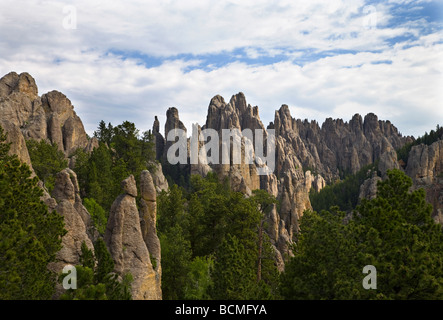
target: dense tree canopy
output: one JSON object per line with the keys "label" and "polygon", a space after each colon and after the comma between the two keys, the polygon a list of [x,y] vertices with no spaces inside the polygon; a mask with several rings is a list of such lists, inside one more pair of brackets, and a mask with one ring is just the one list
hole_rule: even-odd
{"label": "dense tree canopy", "polygon": [[[431,218],[432,206],[425,202],[425,192],[421,189],[410,192],[412,180],[399,170],[390,170],[388,174],[388,179],[379,183],[377,197],[372,200],[363,200],[353,213],[352,220],[336,208],[330,211],[307,212],[302,219],[300,236],[294,248],[294,256],[287,265],[282,278],[281,292],[285,298],[293,299],[443,299],[443,238],[442,227]],[[377,290],[363,289],[362,282],[365,275],[361,272],[366,265],[373,265],[377,272]]]}
{"label": "dense tree canopy", "polygon": [[162,249],[162,286],[165,299],[268,299],[278,297],[278,272],[275,265],[274,252],[264,229],[264,215],[276,201],[270,194],[257,191],[249,199],[240,193],[231,191],[227,181],[220,182],[216,174],[210,173],[206,178],[196,175],[190,178],[190,188],[188,192],[176,185],[172,185],[169,191],[158,195],[158,228]]}
{"label": "dense tree canopy", "polygon": [[311,189],[310,194],[310,200],[314,211],[320,212],[323,210],[328,210],[333,206],[337,206],[344,211],[352,211],[358,203],[359,197],[360,186],[366,179],[371,177],[374,172],[377,173],[378,169],[378,163],[373,164],[362,167],[359,171],[354,174],[349,174],[342,180],[332,185],[328,185],[318,192]]}
{"label": "dense tree canopy", "polygon": [[33,168],[36,174],[45,185],[50,193],[54,187],[56,174],[64,169],[69,165],[63,151],[59,150],[57,144],[52,144],[44,140],[37,141],[32,139],[26,141],[27,147]]}
{"label": "dense tree canopy", "polygon": [[79,148],[73,155],[75,162],[75,166],[74,170],[77,174],[83,198],[88,198],[92,199],[101,207],[108,212],[113,202],[121,191],[120,182],[132,174],[138,179],[142,171],[146,169],[154,170],[152,163],[155,159],[154,143],[152,134],[148,131],[141,134],[132,122],[126,121],[115,127],[110,123],[106,126],[105,122],[101,121],[94,135],[99,141],[99,147],[94,149],[90,155]]}

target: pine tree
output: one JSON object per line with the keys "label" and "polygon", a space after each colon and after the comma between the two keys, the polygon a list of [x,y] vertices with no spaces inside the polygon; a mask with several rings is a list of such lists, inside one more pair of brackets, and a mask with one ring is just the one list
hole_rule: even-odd
{"label": "pine tree", "polygon": [[27,140],[26,143],[29,154],[32,164],[34,170],[37,175],[43,182],[48,190],[51,192],[54,187],[56,174],[64,169],[68,166],[68,162],[64,155],[63,151],[59,150],[57,144],[51,144],[42,139],[43,140],[38,141],[34,140]]}
{"label": "pine tree", "polygon": [[[424,190],[420,189],[411,192],[412,180],[399,170],[387,171],[388,179],[378,184],[377,198],[370,200],[363,200],[353,214],[353,219],[344,219],[345,214],[337,209],[316,213],[306,212],[301,221],[301,233],[294,249],[294,256],[286,266],[282,279],[281,293],[284,297],[290,299],[443,299],[443,236],[442,227],[431,219],[432,206],[426,202]],[[362,285],[362,270],[367,265],[373,265],[377,271],[377,290],[365,290]]]}
{"label": "pine tree", "polygon": [[83,204],[90,214],[95,227],[100,234],[104,235],[106,229],[107,219],[107,214],[103,208],[92,198],[84,198],[83,200]]}
{"label": "pine tree", "polygon": [[387,172],[388,179],[378,184],[377,197],[370,201],[363,201],[361,206],[357,207],[358,215],[355,222],[364,227],[359,229],[359,236],[371,237],[371,241],[377,245],[363,245],[358,250],[372,257],[379,274],[377,286],[381,296],[388,299],[443,299],[443,234],[441,225],[435,223],[431,216],[433,206],[426,202],[426,195],[424,190],[420,189],[410,192],[413,181],[400,170],[391,170]]}
{"label": "pine tree", "polygon": [[55,261],[56,253],[61,249],[62,237],[67,232],[64,228],[63,217],[54,211],[48,211],[47,207],[40,199],[44,192],[38,187],[38,177],[31,178],[31,172],[28,166],[20,162],[16,156],[8,156],[9,145],[5,144],[6,136],[0,126],[0,299],[50,299],[55,291],[56,275],[49,271],[47,267],[49,263]]}
{"label": "pine tree", "polygon": [[192,261],[189,266],[189,272],[187,278],[186,285],[184,291],[184,299],[188,300],[205,300],[210,299],[209,288],[213,285],[212,276],[213,263],[214,265],[213,259],[210,255],[206,257],[195,257]]}
{"label": "pine tree", "polygon": [[221,244],[217,251],[214,265],[213,280],[213,286],[211,289],[211,295],[213,299],[232,300],[245,300],[255,298],[256,277],[253,266],[250,262],[249,256],[246,248],[242,245],[237,237],[228,234]]}
{"label": "pine tree", "polygon": [[185,289],[188,282],[188,275],[190,271],[190,264],[192,256],[190,242],[185,238],[183,230],[180,225],[176,224],[165,233],[160,233],[159,237],[160,239],[162,251],[162,289],[163,299],[170,300],[185,299]]}
{"label": "pine tree", "polygon": [[[114,263],[110,254],[102,238],[98,238],[94,245],[94,252],[88,248],[84,242],[82,243],[80,261],[80,265],[76,265],[77,279],[77,289],[69,289],[59,298],[62,300],[132,300],[131,290],[132,276],[129,274],[124,275],[120,282],[118,278],[117,274],[113,273]],[[59,281],[63,280],[64,275],[60,275]]]}

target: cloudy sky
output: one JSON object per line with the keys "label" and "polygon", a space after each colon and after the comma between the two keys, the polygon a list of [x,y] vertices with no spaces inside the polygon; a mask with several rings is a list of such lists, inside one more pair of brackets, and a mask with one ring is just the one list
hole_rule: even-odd
{"label": "cloudy sky", "polygon": [[67,94],[84,123],[88,133],[92,134],[101,119],[116,125],[127,119],[143,130],[151,129],[154,118],[157,114],[163,128],[167,107],[179,108],[180,118],[189,129],[192,123],[204,124],[209,100],[218,93],[228,101],[233,94],[244,92],[249,104],[259,106],[261,119],[266,126],[273,119],[275,110],[283,104],[289,105],[293,117],[323,122],[326,117],[341,118],[347,122],[355,113],[366,114],[373,111],[382,119],[392,121],[404,135],[421,135],[443,122],[443,0],[398,0],[378,1],[356,0],[213,0],[134,0],[120,1],[90,0],[64,1],[42,0],[0,0],[0,77],[12,71],[29,73],[36,79],[40,95],[55,89]]}

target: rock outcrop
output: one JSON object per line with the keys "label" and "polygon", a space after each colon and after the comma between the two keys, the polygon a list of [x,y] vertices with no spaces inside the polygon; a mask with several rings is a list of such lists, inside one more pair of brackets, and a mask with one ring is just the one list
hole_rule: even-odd
{"label": "rock outcrop", "polygon": [[[137,187],[132,176],[121,183],[124,193],[113,203],[106,231],[105,240],[115,262],[115,271],[121,276],[128,272],[133,275],[132,293],[134,299],[161,299],[161,258],[160,243],[156,234],[156,191],[168,190],[168,184],[162,172],[161,164],[156,163],[156,172],[153,176],[147,171],[143,172],[141,178],[141,209],[139,214],[136,203]],[[90,153],[99,146],[96,138],[88,139],[81,120],[76,114],[70,100],[63,94],[57,91],[51,91],[39,97],[35,80],[27,73],[18,74],[12,71],[0,79],[0,124],[5,130],[11,143],[10,154],[17,154],[20,160],[28,164],[32,170],[32,165],[26,145],[26,139],[46,140],[51,143],[56,143],[59,149],[68,157],[79,147]],[[55,186],[50,195],[41,181],[39,183],[43,191],[42,201],[48,206],[49,210],[55,210],[64,217],[66,233],[62,240],[62,249],[57,253],[55,262],[49,264],[48,269],[59,274],[66,265],[78,265],[80,261],[82,243],[94,252],[93,244],[100,236],[94,226],[89,213],[83,205],[75,172],[68,168],[57,174]],[[55,299],[65,290],[57,283]],[[75,156],[70,159],[70,167],[75,166]]]}
{"label": "rock outcrop", "polygon": [[358,113],[348,122],[338,119],[327,118],[321,127],[314,121],[310,122],[292,119],[287,106],[284,105],[276,114],[274,127],[294,148],[303,167],[316,169],[329,183],[339,177],[339,171],[355,173],[362,167],[375,162],[386,152],[394,152],[406,143],[412,141],[412,137],[402,137],[397,130],[389,121],[378,120],[377,116],[371,113],[362,118]]}
{"label": "rock outcrop", "polygon": [[[80,119],[76,114],[70,101],[62,93],[55,91],[50,92],[39,97],[36,83],[33,77],[27,73],[18,74],[13,71],[0,79],[0,125],[4,128],[8,135],[7,141],[12,143],[10,153],[17,154],[19,159],[33,168],[26,145],[26,139],[46,140],[57,144],[60,150],[64,151],[67,156],[77,148],[83,148],[88,146],[91,150],[94,146],[93,138],[88,142],[85,130]],[[67,264],[78,264],[81,245],[83,241],[92,249],[92,241],[97,235],[92,226],[90,215],[82,204],[76,175],[71,169],[65,169],[57,175],[54,189],[51,197],[41,182],[40,185],[44,192],[42,199],[48,206],[50,210],[55,210],[60,214],[64,216],[67,233],[63,239],[63,247],[57,256],[57,262],[50,267],[59,272],[61,267]]]}
{"label": "rock outcrop", "polygon": [[141,195],[140,206],[140,216],[141,232],[151,258],[155,260],[154,264],[155,264],[154,268],[156,272],[161,274],[161,251],[159,238],[158,238],[156,229],[157,213],[157,202],[156,204],[157,194],[153,179],[149,171],[145,170],[141,173],[140,182],[140,191]]}
{"label": "rock outcrop", "polygon": [[359,199],[366,199],[370,200],[375,198],[377,194],[377,185],[379,181],[382,181],[382,178],[377,175],[375,171],[373,175],[371,178],[370,178],[364,181],[364,182],[360,187],[359,195]]}
{"label": "rock outcrop", "polygon": [[409,155],[406,169],[406,173],[413,179],[413,189],[423,188],[425,189],[428,202],[432,204],[434,209],[433,216],[436,221],[443,224],[443,140],[439,140],[428,146],[423,144],[412,147]]}
{"label": "rock outcrop", "polygon": [[[275,119],[265,128],[259,117],[258,108],[247,104],[243,92],[232,96],[228,103],[219,95],[212,98],[209,104],[206,122],[201,129],[197,124],[193,129],[194,135],[205,129],[214,129],[220,137],[218,164],[201,163],[182,166],[182,170],[186,170],[191,174],[199,174],[203,176],[210,170],[215,171],[220,178],[228,177],[233,190],[242,192],[248,196],[255,189],[263,189],[274,195],[280,202],[280,211],[275,206],[267,218],[267,232],[276,250],[276,261],[280,261],[279,268],[283,268],[282,257],[291,254],[290,245],[299,227],[299,220],[305,210],[312,209],[309,198],[309,190],[313,189],[319,191],[329,182],[338,180],[341,173],[347,172],[354,173],[364,166],[380,159],[383,171],[398,166],[395,150],[413,139],[409,137],[403,137],[389,121],[378,120],[377,116],[371,113],[362,118],[358,113],[348,122],[338,119],[328,118],[321,126],[315,121],[310,122],[292,118],[289,108],[286,104],[275,112]],[[251,143],[255,147],[255,129],[262,129],[265,145],[271,129],[275,131],[275,170],[265,175],[257,175],[257,169],[263,166],[259,159],[255,159],[255,149],[252,150],[253,163],[234,164],[231,156],[229,163],[223,163],[221,155],[222,145],[222,134],[224,129],[241,132],[246,129],[251,129],[253,134]],[[165,136],[173,129],[187,130],[178,117],[178,109],[170,108],[167,113],[167,120],[165,126]],[[158,130],[159,126],[157,117],[153,128],[156,135],[157,152],[161,151],[161,156],[165,162],[168,149],[172,143],[165,141]],[[236,138],[241,146],[242,158],[247,151],[247,139],[233,135],[230,149]],[[373,196],[375,179],[361,193]],[[187,140],[188,152],[188,164],[190,159],[189,148],[192,144],[192,136]],[[199,142],[199,147],[206,155],[205,143]]]}
{"label": "rock outcrop", "polygon": [[[250,143],[254,146],[255,136],[255,129],[261,129],[265,134],[266,131],[260,119],[258,112],[258,107],[253,107],[247,103],[244,94],[241,92],[236,95],[232,96],[228,104],[222,97],[218,95],[211,99],[205,124],[201,129],[213,129],[218,133],[219,139],[219,150],[222,150],[223,130],[230,129],[233,136],[232,142],[228,148],[232,149],[231,159],[234,155],[234,140],[237,140],[241,151],[241,163],[239,164],[232,159],[227,163],[223,162],[222,152],[220,152],[218,161],[219,165],[210,167],[217,172],[220,177],[229,177],[232,189],[251,195],[251,191],[260,188],[260,177],[257,173],[257,165],[255,162],[251,164],[245,163],[246,144]],[[244,134],[242,138],[235,135],[235,130],[242,133],[245,128],[251,130],[252,136],[252,140],[246,140]],[[256,158],[253,152],[251,157]]]}
{"label": "rock outcrop", "polygon": [[400,169],[400,165],[397,159],[397,152],[393,149],[389,147],[388,147],[384,153],[380,156],[378,166],[378,170],[380,171],[383,178],[386,178],[387,176],[386,174],[388,170],[395,169]]}
{"label": "rock outcrop", "polygon": [[422,144],[417,146],[413,146],[409,154],[406,172],[413,180],[416,184],[431,184],[436,177],[443,172],[443,140],[440,140],[429,146]]}
{"label": "rock outcrop", "polygon": [[88,145],[88,139],[82,122],[75,112],[70,100],[63,94],[57,91],[52,91],[39,97],[38,90],[35,80],[27,73],[18,74],[13,71],[0,79],[0,125],[3,126],[11,137],[12,144],[10,152],[18,154],[19,158],[26,163],[30,164],[29,156],[24,143],[24,139],[34,139],[39,140],[44,139],[52,143],[57,143],[58,147],[68,156],[78,148],[86,148]]}
{"label": "rock outcrop", "polygon": [[[62,239],[62,249],[56,254],[56,262],[50,264],[49,269],[56,273],[60,273],[66,265],[78,265],[81,254],[81,247],[84,242],[89,249],[94,251],[92,239],[95,235],[93,227],[91,223],[91,218],[86,208],[82,205],[82,201],[79,195],[78,183],[76,174],[71,169],[66,169],[57,174],[55,186],[51,198],[46,194],[44,200],[51,210],[55,209],[55,211],[64,217],[65,229],[68,231]],[[64,291],[58,283],[56,290],[56,298]]]}
{"label": "rock outcrop", "polygon": [[[122,182],[122,188],[124,193],[117,198],[112,205],[104,239],[108,247],[115,264],[115,272],[121,276],[129,273],[133,276],[132,291],[132,297],[136,300],[156,300],[161,299],[161,282],[160,249],[156,238],[156,234],[152,234],[152,230],[155,230],[156,209],[154,209],[156,203],[152,199],[155,192],[154,186],[148,172],[143,172],[141,177],[142,185],[142,211],[139,213],[136,202],[137,188],[135,180],[132,175]],[[152,251],[153,252],[149,252],[147,242]],[[156,258],[155,262],[151,260],[151,257]]]}
{"label": "rock outcrop", "polygon": [[163,173],[163,171],[161,163],[157,162],[150,163],[150,164],[153,168],[151,174],[155,188],[156,192],[159,193],[162,191],[167,191],[169,188],[168,182]]}

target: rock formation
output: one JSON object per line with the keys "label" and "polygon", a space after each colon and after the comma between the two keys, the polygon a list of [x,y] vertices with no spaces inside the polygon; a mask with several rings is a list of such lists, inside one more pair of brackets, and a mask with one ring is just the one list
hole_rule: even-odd
{"label": "rock formation", "polygon": [[156,205],[157,194],[153,179],[149,171],[145,170],[141,173],[140,182],[140,191],[141,195],[140,206],[140,215],[141,233],[151,257],[151,259],[155,259],[155,265],[154,269],[159,273],[161,273],[161,251],[159,238],[158,238],[156,229],[157,213],[157,203]]}
{"label": "rock formation", "polygon": [[162,191],[167,191],[169,188],[168,182],[165,177],[163,173],[163,171],[161,163],[157,162],[150,163],[151,166],[152,164],[153,169],[151,173],[156,192],[159,193]]}
{"label": "rock formation", "polygon": [[[152,199],[155,194],[155,188],[148,172],[142,172],[141,182],[142,200],[142,209],[139,214],[136,203],[137,189],[135,180],[132,175],[122,182],[122,188],[124,193],[117,198],[112,205],[104,238],[115,263],[115,272],[121,276],[129,273],[133,276],[132,291],[132,297],[136,300],[154,300],[161,299],[161,280],[160,251],[158,239],[154,233],[156,214],[155,203]],[[156,259],[155,263],[151,257]],[[148,244],[152,251],[149,251]]]}
{"label": "rock formation", "polygon": [[[206,122],[201,129],[197,124],[193,129],[194,135],[204,129],[214,129],[221,139],[223,129],[238,129],[241,133],[245,128],[253,131],[252,144],[256,141],[255,129],[262,129],[266,145],[270,129],[275,130],[275,171],[266,175],[257,175],[257,168],[263,167],[259,160],[251,163],[233,164],[232,157],[229,163],[223,165],[221,155],[217,165],[201,163],[181,167],[191,174],[199,174],[203,176],[210,170],[215,171],[221,179],[228,176],[232,189],[250,195],[252,190],[261,188],[274,195],[280,202],[280,211],[275,206],[267,218],[268,233],[273,244],[277,250],[276,254],[280,269],[282,269],[282,257],[291,254],[289,245],[298,231],[299,220],[305,210],[312,209],[309,198],[311,188],[319,192],[328,182],[336,181],[345,172],[355,173],[362,167],[380,159],[384,173],[389,168],[398,166],[395,151],[406,143],[413,140],[409,137],[403,137],[389,121],[378,120],[377,116],[371,113],[362,118],[358,113],[348,122],[338,119],[328,118],[321,126],[315,121],[310,122],[292,118],[289,108],[286,104],[275,112],[275,119],[265,128],[259,117],[258,108],[247,104],[243,92],[232,96],[228,103],[219,95],[212,98],[209,104]],[[177,108],[170,108],[167,113],[167,120],[165,126],[165,138],[172,129],[187,130],[179,119]],[[173,142],[166,142],[158,130],[159,123],[156,117],[153,128],[156,135],[157,152],[162,152],[156,156],[167,161],[165,156]],[[245,153],[247,141],[234,136],[230,148],[236,138],[241,144],[242,157]],[[374,186],[369,184],[363,192],[374,193]],[[192,134],[187,143],[188,150],[192,143]],[[199,142],[199,148],[205,148],[205,143]],[[223,149],[219,141],[219,151]],[[255,149],[251,151],[255,159]],[[188,151],[188,164],[190,156]],[[208,150],[203,149],[204,154]]]}
{"label": "rock formation", "polygon": [[413,189],[423,188],[425,189],[428,202],[432,204],[434,209],[433,216],[436,221],[443,224],[443,140],[439,140],[428,146],[423,144],[412,147],[409,155],[406,169],[406,173],[413,179]]}
{"label": "rock formation", "polygon": [[[57,174],[55,186],[51,198],[46,195],[44,200],[51,210],[55,209],[55,211],[64,217],[65,228],[68,232],[62,239],[62,249],[56,254],[56,262],[50,264],[49,269],[56,273],[60,273],[66,265],[75,265],[79,264],[79,259],[81,255],[81,248],[83,241],[89,249],[94,251],[92,239],[95,234],[91,222],[91,217],[82,203],[79,193],[78,183],[76,174],[71,169],[66,169]],[[60,284],[57,287],[56,297],[60,295],[63,291]]]}
{"label": "rock formation", "polygon": [[[156,191],[168,190],[168,184],[162,172],[161,164],[156,163],[153,176],[147,171],[143,172],[141,178],[141,209],[139,214],[136,204],[137,187],[132,176],[121,183],[125,193],[113,203],[106,231],[105,239],[115,262],[115,271],[120,275],[130,271],[134,278],[132,286],[134,299],[161,299],[161,260],[160,243],[156,234]],[[99,146],[96,138],[88,139],[81,120],[76,114],[70,100],[63,94],[57,91],[52,91],[39,97],[35,80],[27,73],[18,74],[12,71],[0,79],[0,124],[5,130],[11,143],[10,154],[17,154],[20,160],[28,164],[32,170],[32,165],[26,145],[26,139],[46,140],[51,143],[56,143],[59,149],[68,157],[79,147],[90,153]],[[59,274],[65,266],[79,264],[82,243],[94,252],[93,244],[100,235],[93,225],[90,214],[83,205],[75,172],[68,168],[57,174],[54,189],[50,195],[41,181],[39,183],[43,191],[42,201],[48,206],[49,210],[55,210],[63,216],[67,233],[62,240],[62,249],[57,253],[56,260],[47,267],[52,271]],[[55,299],[65,290],[57,283]],[[71,157],[69,167],[75,166],[75,157]],[[155,259],[153,265],[150,259]]]}
{"label": "rock formation", "polygon": [[14,136],[11,152],[17,152],[21,160],[29,164],[29,159],[26,148],[20,145],[24,140],[18,136],[19,131],[24,139],[34,139],[39,140],[44,139],[52,143],[57,143],[58,147],[68,156],[78,148],[85,148],[88,144],[87,136],[80,118],[76,114],[70,101],[66,96],[57,91],[52,91],[39,97],[38,94],[38,89],[34,79],[27,73],[23,73],[19,75],[15,72],[11,72],[0,79],[0,125],[7,129],[7,132]]}
{"label": "rock formation", "polygon": [[355,173],[362,167],[375,162],[387,151],[394,152],[406,143],[412,141],[412,137],[402,137],[390,122],[378,120],[377,116],[371,113],[365,116],[364,121],[358,113],[348,122],[338,119],[327,118],[321,127],[314,121],[310,122],[292,119],[285,104],[276,114],[274,127],[294,148],[303,167],[316,169],[330,183],[339,177],[339,171]]}
{"label": "rock formation", "polygon": [[[206,175],[213,170],[221,179],[227,176],[233,190],[242,192],[248,197],[254,189],[265,189],[280,201],[279,211],[276,205],[267,218],[267,231],[274,247],[278,266],[282,271],[285,258],[291,254],[290,245],[298,231],[299,220],[305,210],[311,209],[308,192],[312,189],[319,191],[328,183],[334,182],[344,173],[354,173],[364,166],[378,160],[382,177],[373,176],[361,186],[360,196],[370,198],[375,196],[377,182],[384,178],[388,169],[401,168],[396,158],[396,150],[412,141],[412,137],[403,137],[389,121],[379,120],[376,115],[370,113],[363,117],[356,113],[348,123],[338,119],[327,118],[321,125],[315,121],[302,120],[293,118],[287,105],[282,105],[275,113],[274,120],[266,128],[260,120],[258,107],[249,105],[243,93],[237,93],[228,102],[218,95],[212,98],[208,106],[206,123],[201,127],[197,124],[190,130],[198,135],[205,129],[213,129],[221,138],[224,129],[252,130],[252,140],[233,135],[229,148],[233,148],[235,142],[239,142],[242,158],[250,152],[254,161],[250,163],[234,163],[232,153],[228,163],[223,164],[221,152],[217,164],[205,162],[207,141],[194,141],[192,136],[187,138],[187,129],[180,120],[178,108],[168,108],[163,137],[160,131],[160,123],[156,116],[153,124],[156,158],[166,165],[168,150],[175,141],[167,141],[168,133],[176,129],[183,130],[187,151],[187,163],[179,165],[182,173]],[[161,163],[152,163],[153,173],[143,171],[140,181],[140,211],[136,206],[137,187],[133,178],[126,179],[122,184],[124,192],[113,204],[108,222],[105,239],[116,264],[116,272],[121,275],[130,271],[134,277],[133,294],[135,299],[161,299],[161,252],[155,228],[156,216],[156,194],[169,188],[163,173]],[[56,144],[68,158],[78,147],[90,152],[99,145],[95,137],[88,140],[82,122],[76,114],[70,100],[59,91],[52,91],[40,96],[34,79],[28,74],[11,72],[0,79],[0,123],[8,134],[8,141],[12,142],[11,153],[17,154],[21,160],[32,166],[26,146],[26,139],[43,139]],[[79,246],[84,240],[90,248],[97,235],[92,227],[89,214],[81,203],[75,174],[67,168],[57,176],[57,182],[52,197],[46,192],[43,198],[50,208],[55,209],[66,217],[68,233],[63,240],[64,247],[59,256],[59,264],[53,266],[55,270],[65,263],[75,264],[78,260]],[[423,145],[412,148],[405,171],[414,180],[414,188],[425,187],[428,199],[434,206],[434,218],[443,222],[442,140],[430,146]],[[257,169],[264,166],[262,161],[254,156],[257,150],[248,148],[257,141],[255,129],[263,130],[264,143],[268,144],[271,130],[275,130],[275,170],[265,175],[257,175]],[[190,148],[196,143],[202,152],[198,156],[198,164],[190,163],[191,153]],[[218,148],[222,150],[222,141],[218,140]],[[70,168],[75,164],[75,159],[71,159]]]}
{"label": "rock formation", "polygon": [[375,198],[377,194],[377,185],[379,181],[382,181],[382,178],[377,175],[375,171],[373,175],[371,178],[370,178],[364,181],[364,183],[360,186],[359,199],[366,199],[370,200]]}

